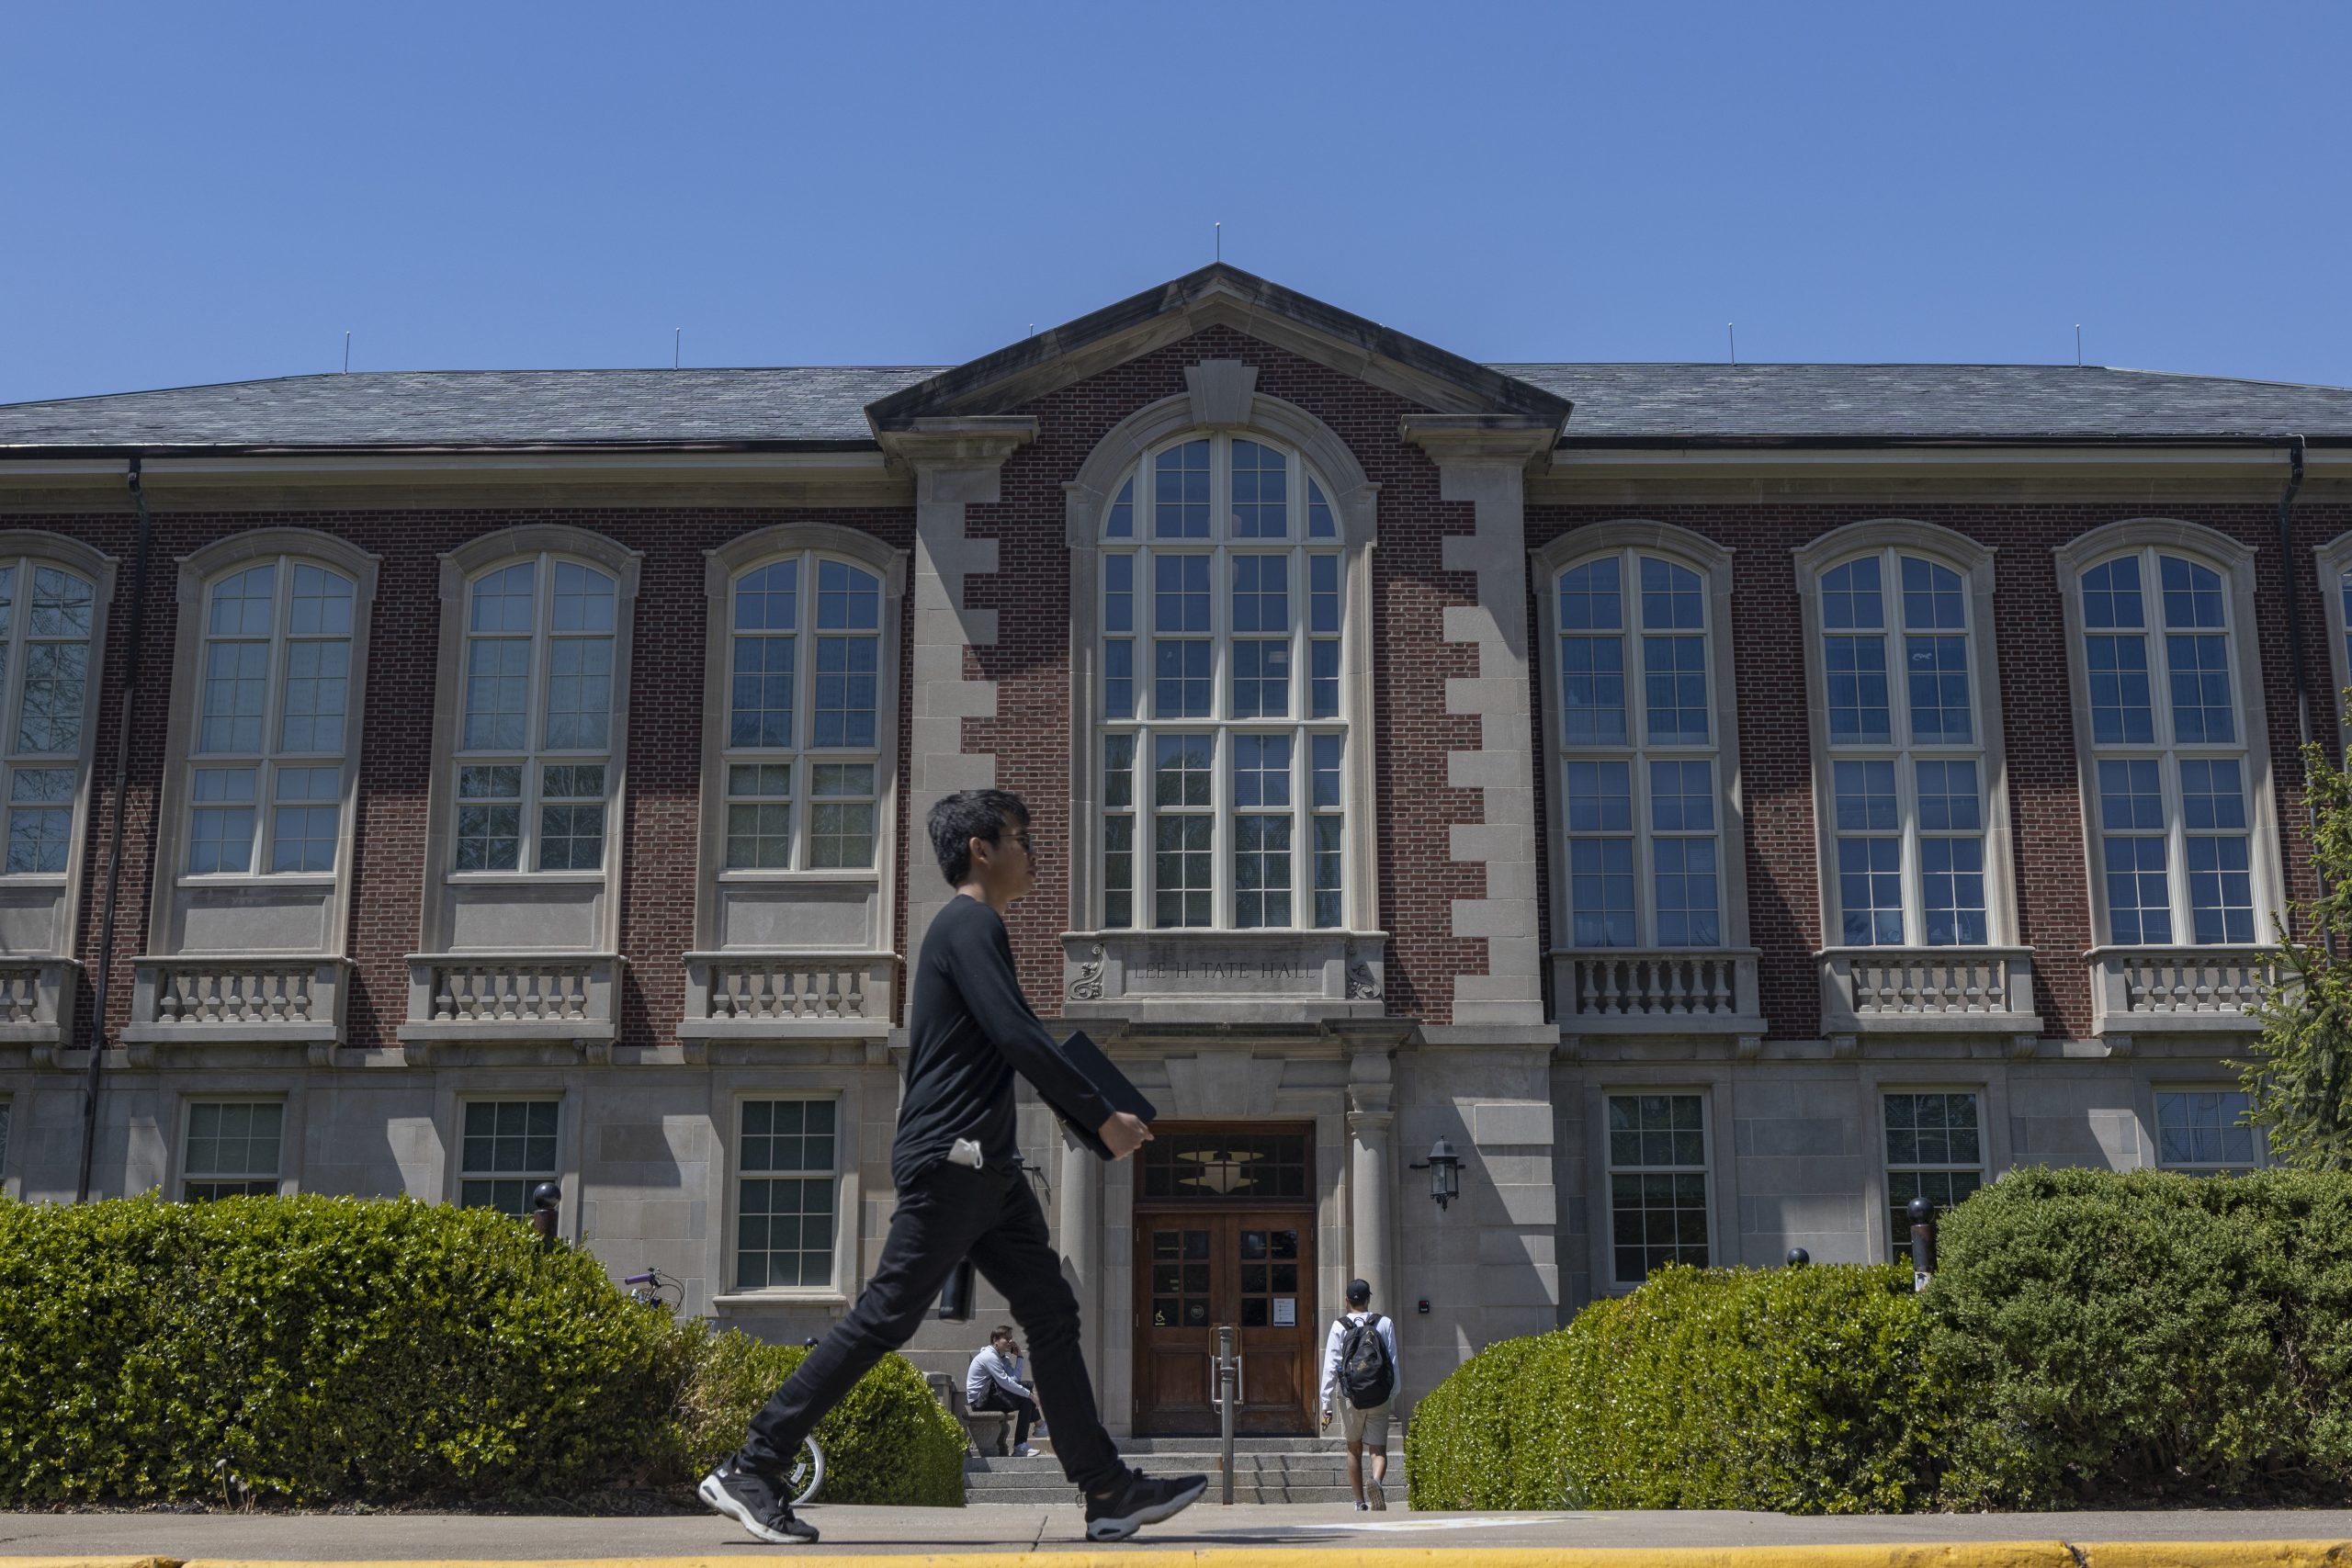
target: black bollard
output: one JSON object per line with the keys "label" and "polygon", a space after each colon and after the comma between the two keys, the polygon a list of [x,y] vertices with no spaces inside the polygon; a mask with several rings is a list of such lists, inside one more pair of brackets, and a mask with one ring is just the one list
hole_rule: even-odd
{"label": "black bollard", "polygon": [[1922,1196],[1912,1199],[1905,1209],[1910,1224],[1910,1247],[1914,1271],[1915,1292],[1924,1292],[1933,1276],[1936,1267],[1936,1209],[1932,1201]]}
{"label": "black bollard", "polygon": [[530,1193],[531,1210],[529,1223],[539,1237],[540,1247],[550,1249],[556,1243],[560,1207],[561,1196],[559,1185],[551,1181],[537,1184]]}
{"label": "black bollard", "polygon": [[1809,1252],[1802,1247],[1790,1248],[1785,1257],[1785,1265],[1792,1269],[1806,1267],[1810,1261]]}

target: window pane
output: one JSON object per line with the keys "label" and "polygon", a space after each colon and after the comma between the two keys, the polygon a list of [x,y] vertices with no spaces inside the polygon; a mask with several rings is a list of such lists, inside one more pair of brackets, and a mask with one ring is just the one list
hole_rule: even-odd
{"label": "window pane", "polygon": [[1885,743],[1892,739],[1883,637],[1833,636],[1826,638],[1825,653],[1831,740],[1848,743]]}
{"label": "window pane", "polygon": [[1612,557],[1593,561],[1561,574],[1558,586],[1560,625],[1564,632],[1622,629],[1623,622],[1620,562]]}
{"label": "window pane", "polygon": [[17,749],[20,753],[71,754],[78,750],[81,742],[89,650],[86,642],[32,644],[26,649],[26,672],[19,707]]}
{"label": "window pane", "polygon": [[818,626],[820,630],[876,631],[879,627],[880,580],[867,572],[841,561],[821,560],[818,561]]}
{"label": "window pane", "polygon": [[2199,943],[2251,942],[2255,937],[2250,885],[2250,841],[2243,836],[2191,836],[2187,840],[2185,854],[2193,925],[2193,941]]}
{"label": "window pane", "polygon": [[1822,579],[1823,626],[1827,630],[1883,629],[1885,624],[1881,586],[1882,575],[1880,559],[1874,556],[1855,559],[1825,573]]}
{"label": "window pane", "polygon": [[1278,538],[1286,537],[1287,461],[1283,452],[1252,441],[1237,438],[1231,444],[1233,498],[1233,536],[1238,538]]}
{"label": "window pane", "polygon": [[1210,716],[1212,645],[1204,640],[1172,640],[1164,638],[1155,641],[1154,715],[1158,718],[1205,717]]}
{"label": "window pane", "polygon": [[1213,818],[1204,816],[1161,816],[1155,820],[1155,923],[1163,928],[1207,926],[1212,923],[1211,863],[1213,852]]}
{"label": "window pane", "polygon": [[252,567],[215,585],[207,631],[212,637],[266,637],[270,634],[277,578],[275,563]]}
{"label": "window pane", "polygon": [[787,748],[793,744],[793,692],[797,640],[786,637],[738,637],[733,639],[729,739],[730,747]]}
{"label": "window pane", "polygon": [[1978,831],[1984,827],[1976,781],[1976,762],[1972,761],[1920,761],[1915,765],[1921,830],[1929,832]]}
{"label": "window pane", "polygon": [[252,845],[255,818],[255,769],[200,769],[196,773],[189,866],[190,874],[244,873],[252,869]]}
{"label": "window pane", "polygon": [[2226,641],[2222,636],[2173,636],[2165,638],[2171,697],[2177,738],[2183,744],[2230,743],[2235,740],[2234,713],[2229,687]]}
{"label": "window pane", "polygon": [[1643,626],[1645,631],[1684,630],[1696,631],[1704,629],[1703,601],[1700,579],[1694,571],[1665,560],[1645,558],[1640,562],[1643,607]]}
{"label": "window pane", "polygon": [[1914,635],[1905,638],[1910,711],[1914,740],[1922,743],[1967,743],[1973,739],[1973,718],[1969,694],[1966,641],[1960,636],[1922,637]]}
{"label": "window pane", "polygon": [[354,586],[348,580],[317,566],[300,563],[294,565],[288,629],[296,637],[321,636],[344,638],[353,632]]}
{"label": "window pane", "polygon": [[749,572],[736,581],[733,628],[738,631],[791,631],[797,627],[798,563],[797,559],[778,561]]}
{"label": "window pane", "polygon": [[1668,744],[1703,744],[1708,739],[1704,639],[1698,637],[1644,637],[1644,649],[1646,720],[1651,742]]}
{"label": "window pane", "polygon": [[1154,537],[1204,539],[1209,537],[1210,500],[1209,479],[1210,443],[1205,439],[1187,442],[1159,454],[1154,462]]}
{"label": "window pane", "polygon": [[198,750],[209,753],[260,752],[266,697],[268,647],[266,642],[214,642],[207,648]]}
{"label": "window pane", "polygon": [[1234,803],[1237,807],[1287,807],[1290,803],[1291,738],[1287,736],[1258,736],[1243,734],[1234,737]]}
{"label": "window pane", "polygon": [[558,561],[554,567],[554,584],[552,630],[558,633],[610,633],[615,628],[615,585],[612,580],[597,570],[574,562]]}
{"label": "window pane", "polygon": [[537,562],[519,562],[478,580],[474,586],[468,631],[478,634],[528,633],[533,629]]}
{"label": "window pane", "polygon": [[1130,478],[1121,488],[1108,513],[1105,526],[1105,536],[1113,538],[1131,538],[1134,534],[1133,513],[1135,481]]}
{"label": "window pane", "polygon": [[549,669],[546,743],[549,750],[602,750],[608,744],[614,648],[608,637],[569,637],[553,641],[548,645]]}
{"label": "window pane", "polygon": [[2090,635],[2086,638],[2086,660],[2094,742],[2100,744],[2152,744],[2154,739],[2152,694],[2145,637],[2139,636]]}
{"label": "window pane", "polygon": [[1837,840],[1843,942],[1849,946],[1900,945],[1903,942],[1900,880],[1900,840],[1893,838],[1842,838]]}
{"label": "window pane", "polygon": [[530,643],[518,639],[478,639],[468,644],[461,749],[470,750],[522,750],[526,742]]}
{"label": "window pane", "polygon": [[1242,813],[1235,818],[1236,924],[1247,928],[1291,925],[1291,876],[1292,819],[1288,817]]}
{"label": "window pane", "polygon": [[1623,638],[1577,636],[1562,637],[1560,653],[1564,743],[1572,746],[1586,744],[1623,745],[1627,739]]}
{"label": "window pane", "polygon": [[1155,737],[1154,803],[1160,807],[1207,807],[1212,802],[1211,758],[1214,741],[1207,736],[1162,736]]}
{"label": "window pane", "polygon": [[293,752],[340,751],[343,747],[351,644],[336,638],[290,642],[286,648],[286,676],[279,750]]}
{"label": "window pane", "polygon": [[1114,554],[1104,557],[1104,628],[1107,633],[1123,634],[1134,632],[1134,557],[1122,554]]}
{"label": "window pane", "polygon": [[2108,834],[2101,840],[2112,940],[2119,944],[2164,944],[2173,940],[2166,872],[2166,842],[2163,837],[2133,837]]}
{"label": "window pane", "polygon": [[727,864],[729,869],[788,869],[790,863],[791,807],[788,802],[729,803],[727,808]]}
{"label": "window pane", "polygon": [[[29,632],[33,637],[88,637],[92,632],[95,600],[93,584],[71,573],[51,567],[36,566],[33,572],[34,589]],[[0,625],[0,636],[5,634],[6,626]]]}
{"label": "window pane", "polygon": [[1569,847],[1570,897],[1573,913],[1573,943],[1578,947],[1631,946],[1635,940],[1634,908],[1633,842],[1628,839],[1572,839]]}
{"label": "window pane", "polygon": [[8,874],[60,874],[67,869],[74,799],[79,780],[76,769],[18,768],[11,777],[6,870]]}
{"label": "window pane", "polygon": [[1622,761],[1570,762],[1566,768],[1569,830],[1573,833],[1631,833],[1633,825],[1629,764]]}
{"label": "window pane", "polygon": [[1988,940],[1984,905],[1984,847],[1982,839],[1925,837],[1920,843],[1926,942],[1930,945],[1983,944]]}
{"label": "window pane", "polygon": [[1333,513],[1324,494],[1314,480],[1309,479],[1307,484],[1309,525],[1309,536],[1313,538],[1335,538],[1337,532]]}
{"label": "window pane", "polygon": [[1658,943],[1664,946],[1713,946],[1721,944],[1714,840],[1712,837],[1659,838],[1652,843],[1657,908]]}
{"label": "window pane", "polygon": [[878,639],[871,637],[828,637],[819,638],[813,744],[819,747],[870,748],[876,744],[878,673]]}
{"label": "window pane", "polygon": [[873,864],[876,827],[876,807],[871,802],[834,803],[820,800],[813,804],[811,818],[810,863],[817,868],[867,868]]}

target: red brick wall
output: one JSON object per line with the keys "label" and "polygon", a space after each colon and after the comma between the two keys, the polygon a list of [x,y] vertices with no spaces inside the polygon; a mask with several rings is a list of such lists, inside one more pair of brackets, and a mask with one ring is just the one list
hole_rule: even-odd
{"label": "red brick wall", "polygon": [[[2073,710],[2053,548],[2107,522],[2158,515],[2205,525],[2256,548],[2258,627],[2274,782],[2291,898],[2308,897],[2312,886],[2301,840],[2301,774],[2273,507],[2256,505],[2143,503],[1884,506],[1779,504],[1530,508],[1527,542],[1537,548],[1572,529],[1634,516],[1683,525],[1735,550],[1733,606],[1751,942],[1761,949],[1762,1001],[1776,1035],[1804,1037],[1819,1031],[1817,979],[1812,956],[1822,937],[1808,728],[1793,717],[1791,694],[1805,692],[1803,638],[1792,551],[1838,525],[1895,515],[1942,525],[1996,549],[1996,626],[2021,941],[2035,949],[2035,1006],[2051,1033],[2085,1038],[2092,1030],[2084,951],[2092,945],[2085,841],[2073,734]],[[2352,527],[2352,506],[2300,506],[2294,559],[2315,726],[2323,737],[2332,733],[2328,647],[2311,548]]]}
{"label": "red brick wall", "polygon": [[[1482,795],[1448,786],[1446,752],[1480,745],[1478,720],[1444,714],[1445,680],[1477,674],[1475,649],[1442,641],[1443,607],[1476,603],[1475,575],[1441,570],[1441,537],[1476,528],[1471,505],[1441,502],[1435,466],[1400,436],[1399,420],[1418,405],[1228,329],[1215,328],[1037,400],[1021,411],[1039,419],[1039,438],[1005,465],[1001,503],[967,510],[967,533],[1000,540],[999,572],[967,580],[967,604],[999,611],[999,642],[970,654],[967,673],[998,682],[998,719],[966,721],[967,749],[997,754],[999,785],[1025,795],[1036,812],[1039,842],[1056,854],[1068,845],[1069,567],[1063,488],[1110,428],[1142,406],[1186,390],[1183,367],[1213,358],[1239,360],[1258,368],[1257,389],[1302,406],[1334,428],[1380,488],[1373,599],[1373,638],[1382,928],[1392,934],[1385,978],[1388,1011],[1438,1024],[1451,1020],[1454,975],[1486,973],[1485,943],[1451,936],[1452,900],[1485,897],[1484,870],[1450,859],[1449,824],[1483,820]],[[1038,896],[1016,909],[1012,933],[1025,987],[1039,1002],[1060,997],[1069,869],[1066,859],[1044,858]]]}
{"label": "red brick wall", "polygon": [[[620,949],[630,960],[623,998],[622,1042],[635,1045],[672,1040],[684,1005],[683,953],[693,944],[707,605],[704,550],[779,522],[825,521],[866,531],[900,548],[911,547],[912,510],[647,509],[446,511],[231,514],[156,512],[147,598],[146,657],[134,718],[128,813],[108,1014],[112,1030],[129,1021],[132,959],[145,952],[153,852],[153,819],[168,726],[178,558],[219,538],[258,526],[309,527],[330,533],[382,557],[368,649],[348,950],[356,964],[347,1016],[352,1044],[391,1047],[406,1015],[407,954],[418,948],[438,642],[440,556],[464,540],[516,525],[556,523],[594,531],[643,553],[632,657],[627,805],[623,839]],[[95,972],[113,805],[111,749],[129,645],[134,521],[123,517],[74,515],[21,520],[87,541],[119,559],[99,703],[93,826],[85,857],[81,954]],[[899,709],[905,711],[903,647]]]}

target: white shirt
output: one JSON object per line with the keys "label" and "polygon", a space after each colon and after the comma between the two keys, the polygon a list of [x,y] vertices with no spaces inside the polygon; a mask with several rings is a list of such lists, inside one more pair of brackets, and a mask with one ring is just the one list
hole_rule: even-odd
{"label": "white shirt", "polygon": [[968,1403],[978,1404],[992,1384],[1023,1398],[1030,1398],[1029,1391],[1018,1381],[1019,1361],[1000,1356],[994,1346],[990,1345],[982,1348],[971,1362],[967,1371],[967,1394]]}
{"label": "white shirt", "polygon": [[[1348,1327],[1366,1320],[1369,1311],[1351,1311],[1332,1325],[1327,1338],[1320,1391],[1320,1407],[1327,1412],[1335,1409],[1334,1396],[1339,1389],[1341,1372],[1341,1356]],[[1401,1387],[1401,1369],[1392,1319],[1381,1314],[1375,1330],[1388,1355],[1392,1372],[1392,1399],[1396,1390]]]}

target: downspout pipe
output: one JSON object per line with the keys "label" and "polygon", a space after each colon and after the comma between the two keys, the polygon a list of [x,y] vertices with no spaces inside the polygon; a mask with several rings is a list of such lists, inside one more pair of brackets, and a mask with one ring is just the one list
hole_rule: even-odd
{"label": "downspout pipe", "polygon": [[[2301,434],[2286,437],[2286,449],[2290,463],[2289,479],[2278,502],[2277,524],[2291,672],[2301,749],[2312,744],[2313,733],[2305,651],[2301,632],[2300,603],[2291,523],[2293,504],[2304,479],[2306,442]],[[2310,841],[2317,843],[2317,813],[2307,788],[2304,793],[2304,807]],[[2321,899],[2327,896],[2325,876],[2313,866]],[[2324,937],[2332,953],[2333,936]]]}
{"label": "downspout pipe", "polygon": [[76,1203],[90,1200],[103,1068],[107,1046],[107,1011],[127,815],[127,792],[132,719],[141,671],[153,524],[141,486],[141,459],[135,455],[128,460],[127,483],[138,517],[123,686],[119,696],[112,773],[112,825],[101,917],[98,960],[94,982],[92,1047],[85,1076]]}

